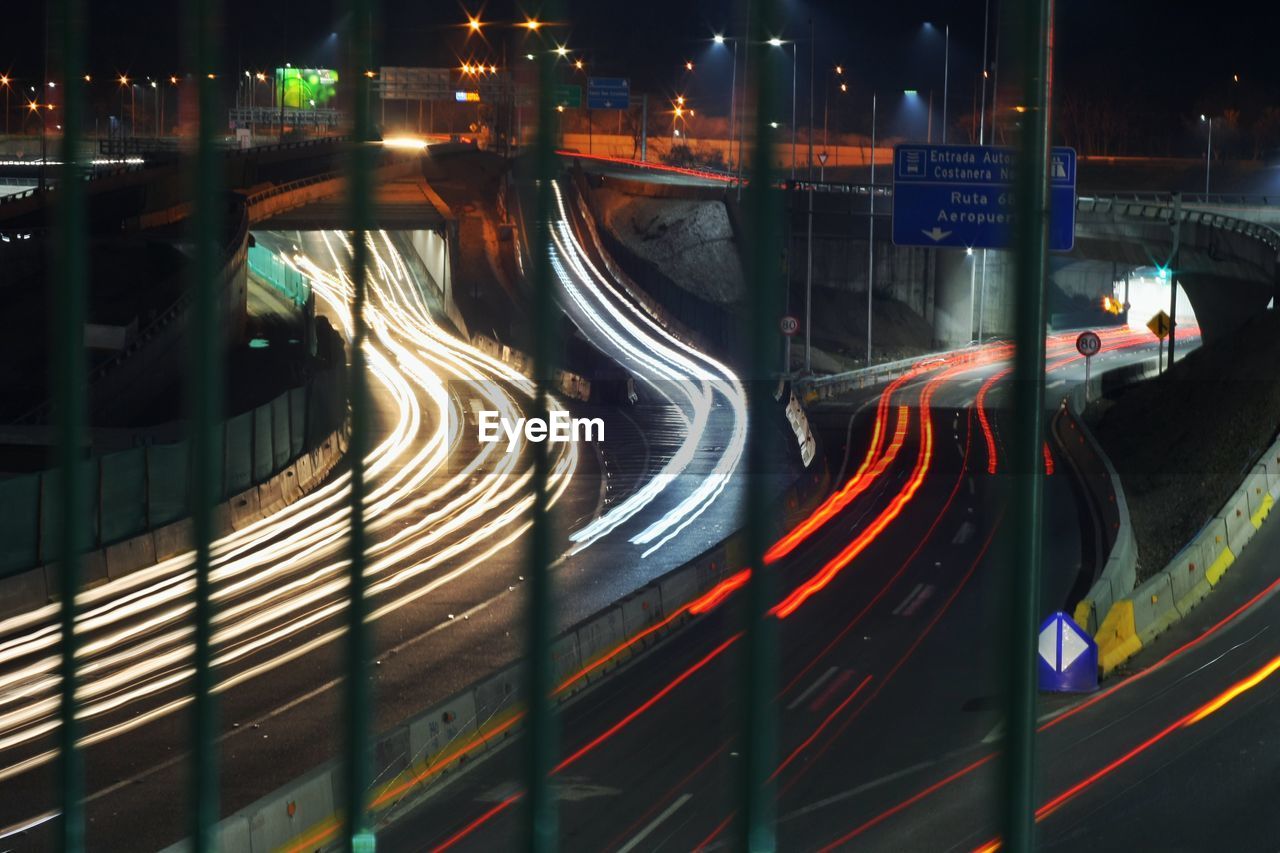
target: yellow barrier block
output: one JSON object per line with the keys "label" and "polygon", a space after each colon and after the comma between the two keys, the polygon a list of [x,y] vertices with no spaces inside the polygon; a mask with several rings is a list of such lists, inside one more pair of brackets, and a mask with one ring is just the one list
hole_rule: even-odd
{"label": "yellow barrier block", "polygon": [[1088,632],[1089,618],[1095,604],[1089,599],[1083,599],[1077,605],[1073,614],[1073,621],[1084,630]]}
{"label": "yellow barrier block", "polygon": [[1224,547],[1212,563],[1205,571],[1205,577],[1211,585],[1216,586],[1222,576],[1234,561],[1234,556],[1230,548]]}
{"label": "yellow barrier block", "polygon": [[1142,644],[1136,633],[1133,604],[1129,599],[1121,599],[1113,604],[1106,616],[1095,638],[1098,646],[1100,668],[1104,677],[1126,660],[1141,650]]}
{"label": "yellow barrier block", "polygon": [[1251,517],[1251,522],[1256,529],[1261,527],[1262,522],[1268,515],[1274,503],[1270,493],[1264,493],[1262,503],[1258,510]]}

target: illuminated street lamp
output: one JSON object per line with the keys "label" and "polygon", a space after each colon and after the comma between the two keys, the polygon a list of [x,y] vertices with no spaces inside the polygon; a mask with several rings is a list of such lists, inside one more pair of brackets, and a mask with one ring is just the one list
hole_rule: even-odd
{"label": "illuminated street lamp", "polygon": [[1210,193],[1210,174],[1211,166],[1213,125],[1214,117],[1208,117],[1204,114],[1200,114],[1200,119],[1202,123],[1208,122],[1208,135],[1206,157],[1205,192],[1206,196]]}
{"label": "illuminated street lamp", "polygon": [[[731,166],[734,162],[733,155],[733,145],[735,137],[736,105],[737,101],[736,78],[737,54],[737,39],[732,39],[733,43],[731,62],[730,111],[728,158]],[[739,199],[741,190],[741,171],[742,147],[741,142],[738,147],[737,175]],[[713,37],[713,42],[719,46],[723,46],[727,40],[723,34],[717,33]]]}
{"label": "illuminated street lamp", "polygon": [[[791,129],[791,177],[794,181],[795,175],[796,153],[796,64],[797,52],[795,42],[791,42],[792,50],[792,106]],[[767,42],[770,46],[780,48],[785,44],[780,37],[772,37]]]}
{"label": "illuminated street lamp", "polygon": [[11,79],[8,75],[0,75],[0,85],[5,89],[5,134],[8,135],[10,130],[9,126],[10,104],[10,93],[12,88]]}

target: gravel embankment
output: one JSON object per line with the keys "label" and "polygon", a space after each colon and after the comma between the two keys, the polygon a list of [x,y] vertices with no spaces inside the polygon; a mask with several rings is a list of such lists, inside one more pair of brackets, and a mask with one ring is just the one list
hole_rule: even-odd
{"label": "gravel embankment", "polygon": [[1162,377],[1121,390],[1091,405],[1085,416],[1120,476],[1131,513],[1139,553],[1138,582],[1160,571],[1193,535],[1215,514],[1275,437],[1280,413],[1280,315],[1269,310],[1226,339],[1195,350]]}

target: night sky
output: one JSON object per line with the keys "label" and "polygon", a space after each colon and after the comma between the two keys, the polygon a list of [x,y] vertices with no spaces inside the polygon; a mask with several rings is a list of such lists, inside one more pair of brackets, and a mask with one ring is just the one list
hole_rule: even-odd
{"label": "night sky", "polygon": [[[1188,121],[1202,112],[1240,109],[1245,125],[1266,105],[1280,106],[1280,71],[1273,45],[1280,14],[1273,6],[1268,21],[1259,16],[1262,5],[1227,1],[1211,5],[1147,0],[1076,0],[1058,3],[1056,92],[1111,106],[1128,121],[1156,135],[1167,122],[1170,134],[1185,133]],[[869,3],[785,1],[783,38],[800,38],[798,83],[802,115],[807,103],[810,19],[814,20],[817,110],[821,111],[831,66],[839,62],[849,70],[848,112],[856,115],[866,106],[869,91],[933,90],[940,106],[943,62],[941,30],[930,35],[922,23],[951,24],[951,113],[969,112],[981,64],[983,0]],[[568,26],[552,33],[584,56],[594,73],[631,77],[633,90],[668,96],[678,91],[698,101],[709,114],[727,110],[728,53],[709,44],[713,31],[742,32],[746,0],[647,0],[636,2],[566,2]],[[539,8],[501,0],[462,4],[452,0],[382,2],[377,64],[451,66],[466,58],[501,63],[503,41],[514,51],[528,37],[501,26]],[[343,3],[326,0],[231,1],[225,4],[223,64],[228,70],[270,68],[287,60],[297,65],[340,65],[338,39]],[[145,0],[122,3],[92,0],[89,62],[94,75],[168,76],[183,69],[178,2]],[[11,23],[0,37],[0,65],[21,79],[41,75],[45,4],[18,4],[5,12]],[[1001,22],[1001,98],[1014,97],[1010,26]],[[469,10],[494,23],[485,30],[487,45],[460,28]],[[992,0],[991,51],[994,59],[999,0]],[[693,78],[685,76],[684,61],[696,62]]]}

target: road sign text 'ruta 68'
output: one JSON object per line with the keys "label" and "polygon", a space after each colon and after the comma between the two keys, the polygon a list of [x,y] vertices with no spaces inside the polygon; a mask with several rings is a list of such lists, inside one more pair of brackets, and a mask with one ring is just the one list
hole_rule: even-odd
{"label": "road sign text 'ruta 68'", "polygon": [[[1014,209],[1015,151],[1009,147],[905,144],[894,149],[892,233],[895,245],[962,248],[1006,249],[1011,246]],[[1049,159],[1050,203],[1049,248],[1053,251],[1070,251],[1074,244],[1076,165],[1076,153],[1071,148],[1053,148]]]}

